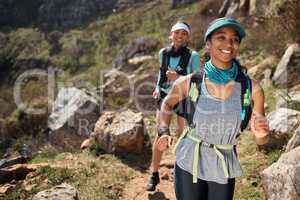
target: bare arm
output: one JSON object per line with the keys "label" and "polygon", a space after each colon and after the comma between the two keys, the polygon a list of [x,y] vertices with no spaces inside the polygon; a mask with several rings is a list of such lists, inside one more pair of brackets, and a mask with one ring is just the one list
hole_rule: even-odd
{"label": "bare arm", "polygon": [[268,143],[268,139],[269,129],[268,122],[265,116],[264,105],[264,94],[263,90],[259,84],[256,81],[252,80],[252,99],[254,104],[253,108],[253,112],[251,118],[250,125],[251,129],[254,134],[256,143],[259,145],[262,145]]}
{"label": "bare arm", "polygon": [[175,105],[186,97],[188,93],[189,85],[191,77],[191,75],[186,76],[182,77],[179,78],[175,81],[171,90],[164,100],[162,106],[160,118],[161,122],[160,123],[162,127],[169,127],[172,111],[172,110]]}
{"label": "bare arm", "polygon": [[[188,93],[190,78],[191,80],[191,75],[181,77],[175,81],[171,90],[164,100],[162,106],[160,113],[160,127],[164,127],[168,128],[169,127],[172,113],[172,110],[175,105],[186,97]],[[166,150],[171,143],[171,137],[168,135],[163,135],[157,139],[157,148],[161,151]]]}

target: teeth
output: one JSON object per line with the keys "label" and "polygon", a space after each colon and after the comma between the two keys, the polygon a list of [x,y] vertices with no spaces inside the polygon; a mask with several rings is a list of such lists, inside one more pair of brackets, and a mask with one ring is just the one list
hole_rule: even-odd
{"label": "teeth", "polygon": [[228,54],[232,53],[231,52],[230,50],[221,50],[221,52]]}

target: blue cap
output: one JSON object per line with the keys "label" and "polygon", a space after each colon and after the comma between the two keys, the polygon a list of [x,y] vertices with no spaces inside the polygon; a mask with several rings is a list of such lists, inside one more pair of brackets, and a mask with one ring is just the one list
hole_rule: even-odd
{"label": "blue cap", "polygon": [[222,17],[224,18],[220,18],[216,19],[210,23],[208,28],[205,34],[204,40],[206,41],[211,34],[217,30],[223,27],[231,27],[237,32],[240,39],[241,41],[246,34],[244,29],[238,21],[232,18]]}

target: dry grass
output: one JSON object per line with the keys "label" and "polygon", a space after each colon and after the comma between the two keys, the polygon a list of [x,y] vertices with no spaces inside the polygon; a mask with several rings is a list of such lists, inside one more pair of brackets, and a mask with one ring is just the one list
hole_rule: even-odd
{"label": "dry grass", "polygon": [[257,151],[257,147],[254,141],[253,136],[250,131],[246,131],[241,135],[241,139],[237,148],[240,161],[245,175],[237,179],[235,191],[235,195],[234,199],[239,200],[260,200],[265,199],[263,190],[261,182],[261,178],[260,173],[262,171],[274,162],[276,162],[280,155],[283,152],[279,150],[271,152],[267,154],[262,152]]}

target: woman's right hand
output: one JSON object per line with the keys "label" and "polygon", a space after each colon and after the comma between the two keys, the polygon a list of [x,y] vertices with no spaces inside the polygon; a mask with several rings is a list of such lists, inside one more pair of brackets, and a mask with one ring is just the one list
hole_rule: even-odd
{"label": "woman's right hand", "polygon": [[159,94],[156,89],[154,90],[152,95],[154,99],[158,99],[159,98]]}
{"label": "woman's right hand", "polygon": [[171,136],[167,135],[164,135],[159,138],[158,139],[156,143],[157,148],[159,151],[163,151],[167,149],[167,148],[171,146],[172,139]]}
{"label": "woman's right hand", "polygon": [[171,69],[168,69],[166,73],[166,75],[168,79],[168,80],[173,81],[177,80],[180,76],[177,74],[177,72]]}

